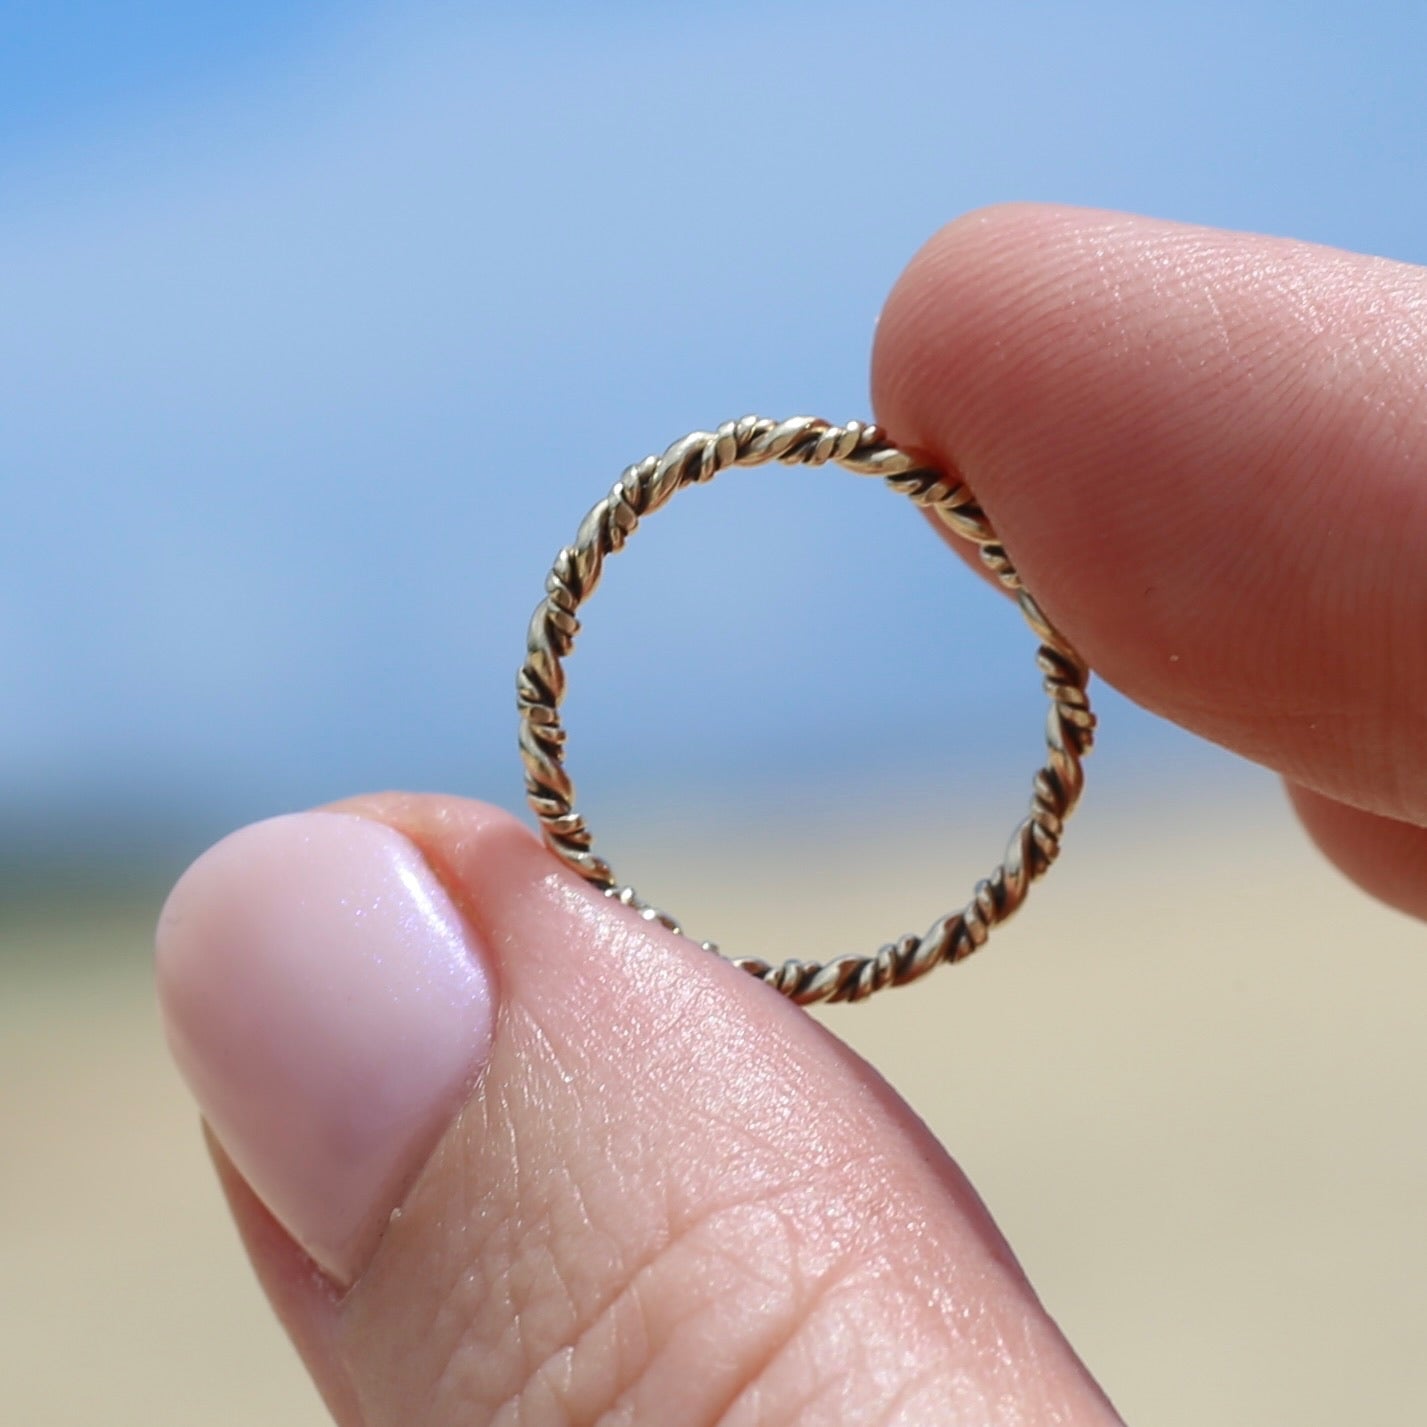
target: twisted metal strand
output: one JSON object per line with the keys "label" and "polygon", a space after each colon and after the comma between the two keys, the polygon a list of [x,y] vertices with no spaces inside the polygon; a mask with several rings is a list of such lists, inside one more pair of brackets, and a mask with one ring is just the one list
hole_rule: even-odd
{"label": "twisted metal strand", "polygon": [[1011,918],[1059,853],[1064,824],[1083,791],[1082,759],[1091,749],[1095,722],[1087,697],[1088,667],[1023,586],[1010,558],[970,491],[893,446],[877,426],[854,421],[839,427],[809,416],[778,422],[750,415],[709,432],[695,432],[625,470],[608,494],[585,516],[572,543],[559,552],[529,626],[526,661],[517,678],[520,736],[529,799],[549,847],[580,875],[647,919],[681,933],[679,923],[618,881],[609,865],[592,851],[591,831],[574,806],[574,789],[564,765],[566,734],[558,712],[566,687],[563,660],[571,653],[580,625],[576,612],[598,585],[606,557],[620,550],[643,517],[661,508],[677,491],[733,465],[836,463],[858,474],[874,476],[935,515],[958,536],[978,546],[983,563],[1017,599],[1022,614],[1039,641],[1037,660],[1050,706],[1045,729],[1046,763],[1034,776],[1030,809],[1012,834],[1001,864],[976,886],[967,905],[940,918],[921,936],[909,934],[869,955],[848,954],[823,963],[794,957],[777,963],[749,956],[733,962],[799,1004],[861,1000],[880,988],[913,982],[942,963],[961,961],[985,943],[993,927]]}

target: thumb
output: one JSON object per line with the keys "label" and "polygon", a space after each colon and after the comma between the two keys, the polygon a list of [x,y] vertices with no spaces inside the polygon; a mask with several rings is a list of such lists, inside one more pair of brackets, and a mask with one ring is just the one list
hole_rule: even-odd
{"label": "thumb", "polygon": [[444,1424],[920,1422],[1110,1424],[1116,1417],[1046,1316],[965,1180],[886,1085],[807,1016],[728,964],[647,923],[569,875],[512,818],[476,803],[389,796],[250,826],[211,849],[177,884],[159,923],[158,981],[172,1048],[202,1107],[223,1181],[258,1275],[343,1427]]}

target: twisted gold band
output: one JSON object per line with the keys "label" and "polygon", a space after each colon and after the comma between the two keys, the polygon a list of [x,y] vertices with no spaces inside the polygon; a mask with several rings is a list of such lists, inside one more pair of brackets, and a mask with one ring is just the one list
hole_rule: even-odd
{"label": "twisted gold band", "polygon": [[1037,659],[1050,705],[1046,726],[1047,763],[1035,774],[1030,810],[1014,831],[1002,862],[975,890],[964,908],[941,917],[921,937],[909,934],[869,955],[846,955],[830,961],[738,959],[734,963],[798,1003],[859,1000],[884,987],[912,982],[942,963],[960,961],[984,944],[992,928],[1020,909],[1032,882],[1045,872],[1059,853],[1064,823],[1083,791],[1082,759],[1092,745],[1094,722],[1086,691],[1088,667],[1027,591],[981,509],[963,483],[950,481],[893,446],[877,426],[854,422],[839,427],[809,416],[778,422],[751,415],[710,432],[695,432],[625,470],[608,495],[585,516],[571,545],[559,551],[528,629],[528,658],[517,677],[520,739],[528,796],[548,846],[582,877],[649,919],[680,933],[678,922],[638,897],[592,849],[592,834],[573,806],[574,789],[563,762],[566,735],[558,713],[566,686],[563,664],[581,627],[575,612],[600,581],[606,556],[620,550],[643,516],[658,510],[682,487],[709,480],[724,467],[775,462],[816,466],[832,461],[858,474],[874,476],[935,514],[956,534],[978,546],[982,560],[1004,587],[1015,593],[1022,614],[1040,642]]}

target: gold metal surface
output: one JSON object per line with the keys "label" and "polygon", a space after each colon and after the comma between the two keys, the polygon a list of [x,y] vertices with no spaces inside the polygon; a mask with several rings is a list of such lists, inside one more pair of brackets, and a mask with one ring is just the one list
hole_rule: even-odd
{"label": "gold metal surface", "polygon": [[1083,791],[1082,759],[1091,748],[1095,721],[1086,695],[1089,668],[1022,585],[1013,563],[969,490],[895,447],[877,426],[853,421],[841,427],[807,416],[779,422],[751,415],[708,432],[695,432],[625,470],[612,489],[584,518],[572,544],[559,551],[529,626],[526,661],[517,678],[520,736],[528,796],[548,846],[582,877],[650,920],[681,933],[679,924],[618,881],[610,866],[592,851],[592,834],[574,805],[574,787],[563,763],[566,735],[558,711],[567,686],[563,661],[571,653],[580,624],[576,611],[598,585],[606,557],[621,549],[641,518],[661,508],[680,488],[708,480],[727,466],[776,462],[814,466],[834,462],[857,474],[874,476],[934,514],[958,536],[978,546],[982,562],[1014,597],[1039,642],[1037,659],[1050,705],[1046,725],[1046,764],[1035,774],[1030,809],[1012,834],[1002,861],[975,889],[965,906],[938,919],[923,935],[905,935],[870,955],[849,954],[824,962],[794,958],[775,963],[751,956],[734,963],[798,1003],[860,1000],[882,988],[914,981],[942,963],[960,961],[984,944],[992,928],[1014,914],[1059,852],[1064,824]]}

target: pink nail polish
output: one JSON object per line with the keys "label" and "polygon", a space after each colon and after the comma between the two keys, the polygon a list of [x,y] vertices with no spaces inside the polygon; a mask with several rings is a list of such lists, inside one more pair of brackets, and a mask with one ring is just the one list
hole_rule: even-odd
{"label": "pink nail polish", "polygon": [[171,1049],[214,1134],[260,1199],[324,1270],[345,1284],[362,1269],[385,1223],[488,1057],[493,1027],[493,991],[485,954],[414,844],[382,823],[346,814],[318,812],[276,818],[236,832],[200,857],[178,882],[162,911],[157,936],[158,987]]}

